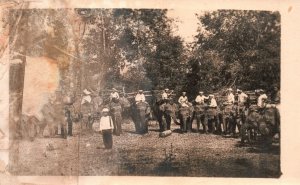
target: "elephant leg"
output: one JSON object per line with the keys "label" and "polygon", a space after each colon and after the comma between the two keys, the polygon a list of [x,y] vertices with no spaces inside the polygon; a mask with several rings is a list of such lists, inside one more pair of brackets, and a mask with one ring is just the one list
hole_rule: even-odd
{"label": "elephant leg", "polygon": [[162,114],[160,113],[158,113],[158,117],[157,117],[159,124],[159,131],[162,132],[163,130],[163,123]]}
{"label": "elephant leg", "polygon": [[212,120],[211,125],[212,129],[212,133],[215,133],[216,131],[216,125],[217,119],[215,116]]}
{"label": "elephant leg", "polygon": [[183,119],[180,115],[180,129],[183,133],[184,130],[183,129]]}
{"label": "elephant leg", "polygon": [[113,121],[114,127],[114,134],[118,135],[116,136],[120,136],[120,135],[122,131],[121,126],[121,115],[117,114],[112,117],[114,117]]}
{"label": "elephant leg", "polygon": [[217,115],[216,118],[216,130],[218,134],[222,132],[221,120],[219,115]]}
{"label": "elephant leg", "polygon": [[228,117],[226,118],[227,124],[228,134],[232,134],[233,132],[233,127],[232,123],[230,119],[230,117]]}
{"label": "elephant leg", "polygon": [[241,143],[244,144],[245,140],[248,140],[249,141],[247,138],[248,124],[246,123],[242,125],[241,128]]}
{"label": "elephant leg", "polygon": [[196,118],[197,132],[201,131],[200,130],[200,122],[202,122],[201,119],[202,118],[198,115],[197,114]]}
{"label": "elephant leg", "polygon": [[187,131],[190,132],[192,131],[192,123],[190,118],[188,118],[190,117],[186,118],[187,127]]}
{"label": "elephant leg", "polygon": [[67,138],[67,132],[66,125],[62,123],[61,126],[61,137],[63,138]]}
{"label": "elephant leg", "polygon": [[92,129],[92,127],[94,120],[93,116],[89,115],[88,120],[88,127],[91,131]]}
{"label": "elephant leg", "polygon": [[89,117],[86,115],[84,115],[83,119],[83,123],[85,127],[85,129],[87,129],[89,124]]}
{"label": "elephant leg", "polygon": [[232,134],[233,128],[232,121],[231,123],[230,117],[227,117],[226,120],[227,124],[227,128],[228,134]]}
{"label": "elephant leg", "polygon": [[118,118],[117,121],[118,130],[121,135],[123,133],[122,128],[122,118],[121,114],[116,118]]}
{"label": "elephant leg", "polygon": [[254,131],[254,140],[257,141],[257,129],[253,129]]}
{"label": "elephant leg", "polygon": [[205,115],[202,115],[201,117],[201,121],[203,128],[204,133],[206,133],[207,135],[208,131],[208,127],[207,129],[208,125],[208,121]]}
{"label": "elephant leg", "polygon": [[208,118],[207,121],[207,128],[208,132],[211,132],[211,118]]}
{"label": "elephant leg", "polygon": [[226,134],[230,134],[230,130],[231,132],[230,128],[231,130],[229,122],[227,115],[224,120],[225,120],[225,124]]}
{"label": "elephant leg", "polygon": [[231,129],[232,134],[235,135],[236,133],[236,120],[235,120],[232,118],[230,118],[229,121],[230,121]]}
{"label": "elephant leg", "polygon": [[113,130],[113,134],[116,134],[117,130],[116,132],[117,128],[116,119],[116,115],[114,114],[112,114],[112,118],[113,126],[114,127]]}
{"label": "elephant leg", "polygon": [[165,131],[166,129],[166,118],[164,114],[163,113],[162,120],[162,131]]}
{"label": "elephant leg", "polygon": [[187,132],[187,125],[186,118],[181,119],[183,120],[183,132]]}
{"label": "elephant leg", "polygon": [[180,124],[178,122],[175,114],[171,114],[171,117],[175,124]]}
{"label": "elephant leg", "polygon": [[171,130],[170,125],[171,127],[171,116],[169,115],[166,116],[166,120],[167,128],[166,126],[167,130]]}
{"label": "elephant leg", "polygon": [[140,113],[140,130],[142,134],[146,133],[146,115],[144,111],[143,111],[141,112]]}
{"label": "elephant leg", "polygon": [[68,135],[71,136],[72,136],[72,129],[73,125],[72,120],[69,120],[67,121],[68,125]]}
{"label": "elephant leg", "polygon": [[141,121],[139,113],[136,113],[135,115],[136,117],[135,118],[136,122],[135,120],[136,132],[139,133],[140,133],[140,119]]}
{"label": "elephant leg", "polygon": [[225,116],[223,116],[223,120],[222,123],[223,121],[223,125],[224,131],[223,129],[224,134],[227,134],[228,130],[227,125],[227,121]]}
{"label": "elephant leg", "polygon": [[239,118],[237,119],[236,120],[237,126],[239,134],[241,133],[241,125],[243,124],[241,119]]}

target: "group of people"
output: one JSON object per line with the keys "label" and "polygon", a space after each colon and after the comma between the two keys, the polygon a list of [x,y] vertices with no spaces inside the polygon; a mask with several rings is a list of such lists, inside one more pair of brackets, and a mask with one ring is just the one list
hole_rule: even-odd
{"label": "group of people", "polygon": [[[226,89],[226,94],[225,99],[220,99],[219,98],[217,102],[215,95],[211,94],[205,96],[203,91],[199,91],[199,94],[190,102],[185,92],[182,92],[182,95],[178,98],[178,102],[179,108],[176,110],[179,112],[179,116],[182,132],[192,131],[192,123],[195,118],[197,122],[197,131],[199,131],[200,123],[202,124],[204,132],[207,133],[208,131],[208,126],[211,132],[214,132],[219,129],[221,133],[226,133],[235,134],[235,130],[236,126],[240,129],[237,123],[241,121],[241,123],[245,122],[246,115],[250,104],[248,95],[240,89],[237,89],[235,95],[232,88]],[[258,113],[265,108],[268,97],[265,91],[261,89],[255,91],[257,98],[257,103],[256,105]],[[163,104],[169,104],[170,100],[173,101],[172,97],[170,96],[169,89],[165,89],[161,95],[161,99]],[[175,117],[164,114],[166,119],[172,117],[175,123],[177,122]],[[167,125],[168,129],[170,128],[168,123]],[[162,126],[161,130],[164,130]]]}
{"label": "group of people", "polygon": [[[97,131],[102,132],[103,140],[106,148],[112,148],[112,134],[119,135],[123,132],[121,127],[122,123],[122,105],[120,102],[120,96],[117,89],[113,88],[109,96],[109,104],[103,107],[99,106],[103,101],[98,104],[98,110],[101,111],[99,121],[94,121],[91,114],[90,105],[92,101],[91,92],[86,89],[83,92],[81,103],[82,118],[83,122],[91,123],[93,124],[88,124],[90,128],[92,128]],[[205,96],[203,91],[199,91],[199,93],[194,100],[190,101],[187,96],[186,92],[182,92],[181,96],[178,99],[179,110],[191,107],[194,107],[194,105],[204,105],[208,109],[216,109],[220,106],[237,105],[244,110],[245,105],[249,98],[248,95],[239,89],[236,90],[236,94],[233,94],[233,89],[229,87],[226,91],[226,100],[221,104],[223,105],[218,105],[218,102],[213,94],[209,94],[208,96]],[[172,93],[168,88],[163,90],[161,97],[161,101],[164,105],[164,109],[172,113],[170,117],[175,123],[180,124],[182,129],[187,129],[182,126],[182,119],[178,122],[176,114],[177,105],[174,101]],[[264,108],[266,104],[268,97],[264,91],[260,89],[255,92],[259,94],[257,101],[257,106],[260,108]],[[137,94],[135,95],[134,100],[135,104],[138,104],[142,102],[146,102],[145,95],[143,90],[138,90]],[[171,124],[167,125],[165,130],[171,130],[170,125]],[[70,112],[67,112],[66,114],[68,118],[70,117]],[[199,124],[197,119],[197,129],[199,132]],[[69,122],[72,122],[70,118],[66,120]],[[73,129],[69,126],[68,131]],[[204,128],[206,133],[208,131]]]}
{"label": "group of people", "polygon": [[[226,101],[223,103],[228,104],[234,104],[235,100],[236,101],[240,104],[244,104],[247,101],[248,95],[247,95],[241,90],[237,89],[237,101],[235,95],[234,96],[232,88],[228,88],[226,97],[227,97]],[[204,103],[207,99],[209,103],[208,106],[211,107],[218,107],[217,102],[214,95],[212,94],[207,95],[209,96],[205,96],[203,91],[199,91],[199,93],[195,99],[194,102],[197,104],[204,104]],[[188,106],[189,102],[187,96],[186,97],[186,92],[182,92],[182,95],[179,97],[178,102],[182,107]],[[260,98],[262,100],[267,98],[268,97],[264,94],[265,95]]]}

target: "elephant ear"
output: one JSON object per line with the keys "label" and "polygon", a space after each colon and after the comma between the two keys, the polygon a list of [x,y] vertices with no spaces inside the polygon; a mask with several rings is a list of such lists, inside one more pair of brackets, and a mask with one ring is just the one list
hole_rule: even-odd
{"label": "elephant ear", "polygon": [[151,111],[150,107],[148,106],[145,111],[146,115],[150,115]]}

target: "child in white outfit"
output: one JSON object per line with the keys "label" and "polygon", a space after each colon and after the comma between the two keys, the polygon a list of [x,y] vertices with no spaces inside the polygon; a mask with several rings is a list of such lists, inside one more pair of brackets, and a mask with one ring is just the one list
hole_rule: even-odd
{"label": "child in white outfit", "polygon": [[112,133],[113,127],[114,129],[113,122],[111,116],[109,116],[109,110],[106,108],[105,107],[102,111],[102,115],[100,119],[99,131],[103,132],[102,133],[103,140],[105,148],[107,149],[111,149],[113,144]]}

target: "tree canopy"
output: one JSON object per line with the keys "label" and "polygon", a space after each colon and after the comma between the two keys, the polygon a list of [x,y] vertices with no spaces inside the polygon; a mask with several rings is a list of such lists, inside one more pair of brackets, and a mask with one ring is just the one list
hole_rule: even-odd
{"label": "tree canopy", "polygon": [[202,15],[197,15],[200,24],[197,35],[195,37],[195,41],[192,45],[193,49],[189,61],[192,69],[188,76],[188,83],[186,87],[197,87],[193,89],[194,92],[199,89],[210,91],[221,89],[228,86],[251,90],[259,88],[263,88],[269,90],[275,86],[279,87],[280,83],[280,16],[279,12],[255,11],[227,10],[217,10],[219,11],[207,12]]}
{"label": "tree canopy", "polygon": [[[215,91],[228,87],[235,87],[247,90],[252,89],[263,88],[268,90],[280,85],[280,12],[228,10],[209,11],[202,14],[196,14],[199,22],[199,27],[193,43],[186,44],[182,38],[174,34],[174,26],[176,21],[167,16],[168,9],[71,9],[46,10],[34,9],[19,11],[15,10],[11,12],[10,23],[20,22],[28,28],[19,31],[25,38],[11,39],[13,52],[19,53],[20,47],[25,45],[26,52],[21,52],[29,56],[47,56],[58,61],[61,71],[62,87],[80,91],[84,88],[90,88],[99,90],[116,86],[125,87],[127,91],[134,91],[138,89],[158,89],[169,88],[174,89],[179,94],[183,89],[193,96],[199,90],[203,90],[208,92]],[[19,13],[27,15],[20,19]],[[15,29],[12,23],[10,30]]]}

